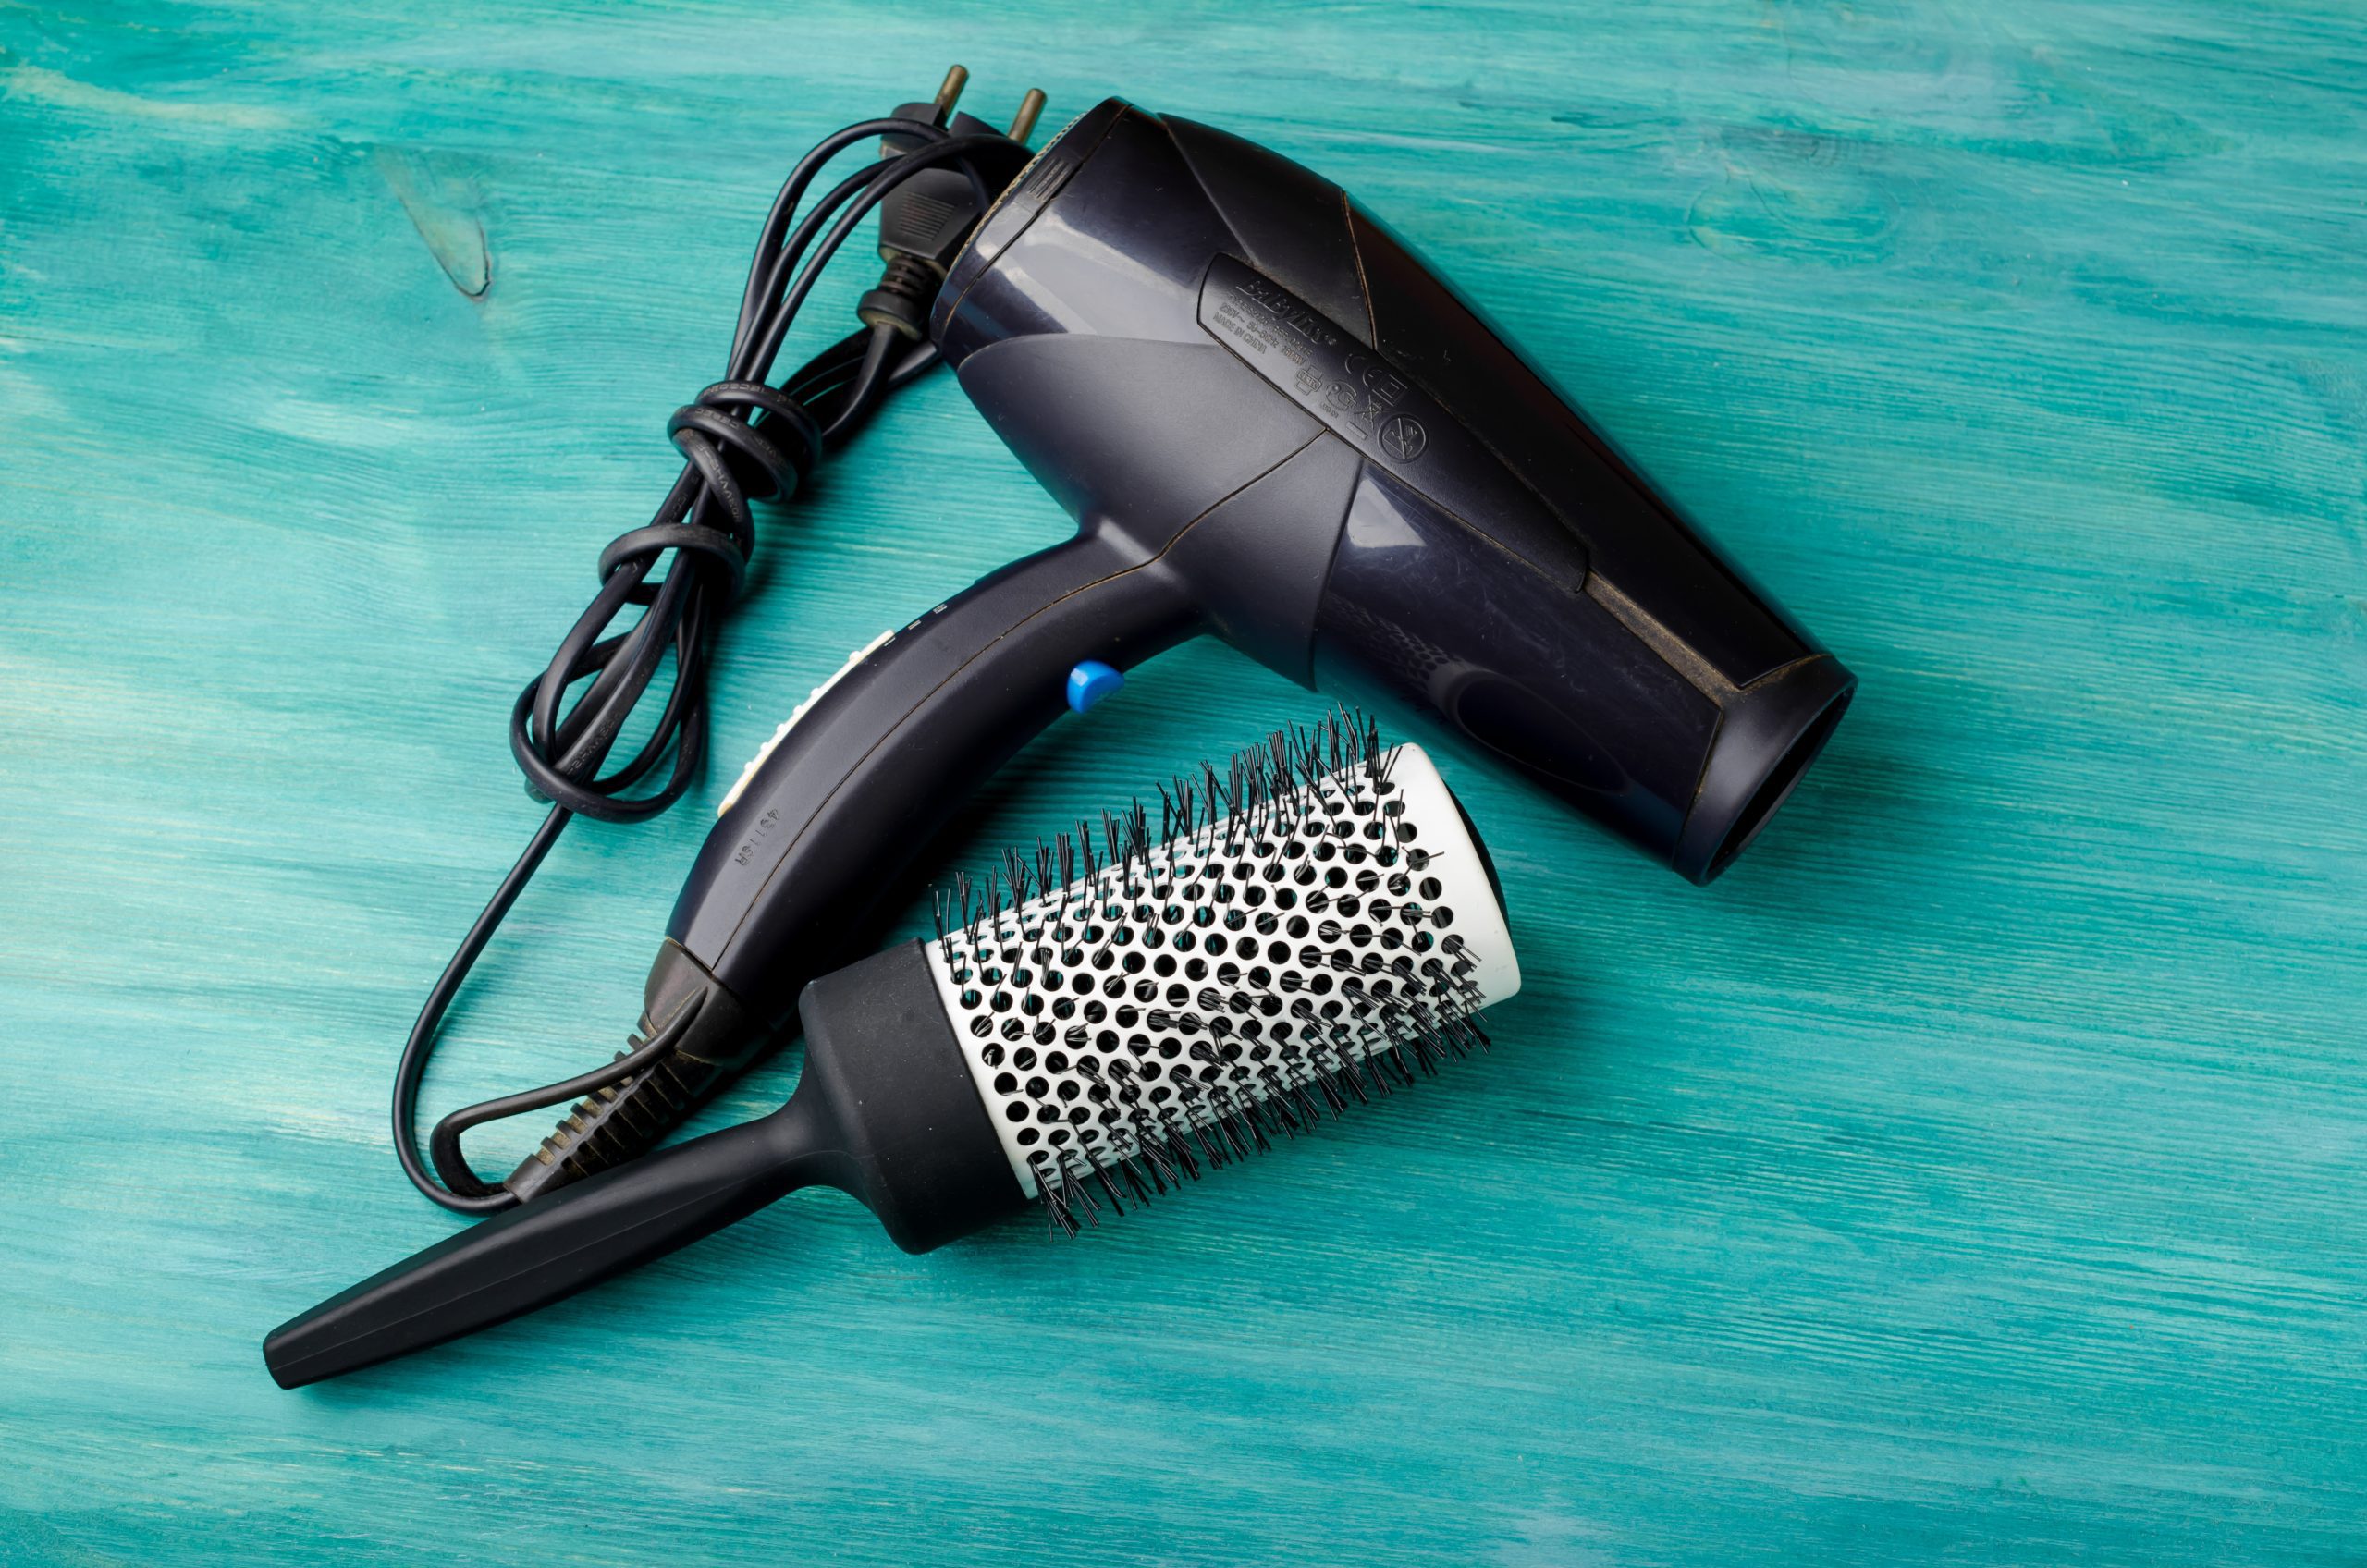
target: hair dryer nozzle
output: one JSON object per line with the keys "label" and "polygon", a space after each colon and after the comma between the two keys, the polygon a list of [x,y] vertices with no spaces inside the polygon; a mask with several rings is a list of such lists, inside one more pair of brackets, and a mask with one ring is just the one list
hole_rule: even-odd
{"label": "hair dryer nozzle", "polygon": [[1854,693],[1855,678],[1832,656],[1820,654],[1784,668],[1725,700],[1696,797],[1681,830],[1673,860],[1674,867],[1697,884],[1711,881],[1752,840],[1813,762],[1843,716]]}

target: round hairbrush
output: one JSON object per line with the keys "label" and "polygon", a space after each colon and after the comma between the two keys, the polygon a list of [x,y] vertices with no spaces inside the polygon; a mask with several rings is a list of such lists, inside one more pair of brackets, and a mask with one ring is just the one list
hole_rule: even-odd
{"label": "round hairbrush", "polygon": [[813,981],[799,999],[806,1058],[796,1093],[779,1112],[619,1167],[452,1236],[286,1323],[264,1341],[266,1365],[285,1388],[336,1376],[509,1319],[675,1249],[807,1185],[834,1185],[861,1200],[907,1252],[927,1251],[1035,1205],[1066,1235],[1404,1085],[1487,1042],[1474,1016],[1520,985],[1495,876],[1470,823],[1425,753],[1411,744],[1384,749],[1370,728],[1343,715],[1172,781],[1146,801],[1061,835],[938,898],[939,930]]}

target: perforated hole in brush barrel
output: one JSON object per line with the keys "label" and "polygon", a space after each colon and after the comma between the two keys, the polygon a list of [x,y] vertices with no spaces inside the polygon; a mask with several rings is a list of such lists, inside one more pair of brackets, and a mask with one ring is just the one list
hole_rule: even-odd
{"label": "perforated hole in brush barrel", "polygon": [[1288,1126],[1407,1076],[1477,1041],[1468,1015],[1515,992],[1520,980],[1490,868],[1459,806],[1424,752],[1407,744],[1293,790],[929,945],[929,962],[977,1087],[1021,1185],[1031,1194],[1139,1159],[1155,1174],[1195,1151],[1214,1160],[1276,1121]]}

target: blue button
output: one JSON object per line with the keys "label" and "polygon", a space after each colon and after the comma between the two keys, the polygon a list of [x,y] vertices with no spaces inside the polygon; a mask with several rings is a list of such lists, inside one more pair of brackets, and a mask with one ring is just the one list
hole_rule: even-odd
{"label": "blue button", "polygon": [[1066,683],[1066,699],[1073,710],[1081,714],[1119,690],[1124,683],[1124,675],[1111,665],[1097,660],[1086,660],[1076,664],[1069,673]]}

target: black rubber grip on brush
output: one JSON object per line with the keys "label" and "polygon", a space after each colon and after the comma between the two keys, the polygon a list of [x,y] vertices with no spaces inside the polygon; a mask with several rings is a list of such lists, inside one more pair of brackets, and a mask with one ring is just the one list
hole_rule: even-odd
{"label": "black rubber grip on brush", "polygon": [[367,1366],[521,1316],[696,1241],[805,1185],[832,1184],[865,1202],[905,1251],[925,1252],[1026,1205],[974,1084],[919,944],[910,941],[814,982],[800,999],[807,1058],[796,1094],[779,1112],[614,1168],[448,1238],[282,1325],[264,1340],[264,1360],[276,1382],[290,1389]]}
{"label": "black rubber grip on brush", "polygon": [[294,1389],[500,1323],[551,1303],[714,1232],[816,1179],[815,1121],[810,1102],[794,1101],[765,1118],[682,1144],[474,1226],[353,1287],[276,1329],[264,1341],[265,1363],[279,1386]]}

